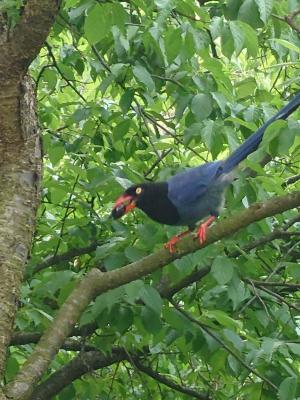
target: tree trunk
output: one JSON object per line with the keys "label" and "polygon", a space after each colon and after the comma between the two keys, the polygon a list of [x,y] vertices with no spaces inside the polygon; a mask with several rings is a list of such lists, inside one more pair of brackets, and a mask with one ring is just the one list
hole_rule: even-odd
{"label": "tree trunk", "polygon": [[25,265],[28,256],[35,224],[35,219],[39,198],[39,184],[41,177],[41,150],[38,125],[35,110],[35,99],[32,81],[26,76],[21,83],[13,79],[0,79],[0,212],[0,274],[1,278],[0,297],[0,374],[3,375],[6,357],[7,347],[11,339],[12,330],[19,297],[19,292]]}

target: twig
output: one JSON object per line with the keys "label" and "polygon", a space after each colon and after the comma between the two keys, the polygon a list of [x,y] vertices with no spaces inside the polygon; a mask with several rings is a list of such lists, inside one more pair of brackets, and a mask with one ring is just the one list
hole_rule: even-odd
{"label": "twig", "polygon": [[263,381],[265,382],[271,387],[277,391],[278,389],[270,380],[262,375],[251,367],[238,355],[233,352],[230,347],[229,347],[204,324],[200,322],[188,313],[181,308],[177,303],[172,300],[171,303],[177,310],[189,320],[198,326],[221,345],[224,349],[240,362],[248,371],[257,376]]}
{"label": "twig", "polygon": [[45,41],[45,45],[48,51],[48,53],[53,62],[54,65],[58,72],[66,83],[67,83],[67,85],[71,87],[74,92],[86,103],[86,99],[84,97],[77,89],[69,79],[63,73],[58,65],[52,50],[51,46],[46,42]]}
{"label": "twig", "polygon": [[152,378],[161,383],[177,391],[188,395],[194,398],[196,398],[202,400],[209,400],[210,398],[208,394],[196,391],[192,389],[185,386],[180,385],[172,381],[149,367],[144,365],[140,362],[138,358],[133,358],[132,360],[135,367]]}
{"label": "twig", "polygon": [[294,20],[299,13],[300,15],[300,8],[299,8],[294,11],[294,12],[283,17],[275,14],[272,14],[273,17],[281,21],[285,22],[293,29],[300,33],[300,26],[298,26]]}
{"label": "twig", "polygon": [[283,188],[284,186],[284,188],[291,184],[292,184],[300,180],[300,174],[298,174],[293,176],[292,176],[285,181],[282,185]]}
{"label": "twig", "polygon": [[71,260],[76,257],[84,254],[88,254],[96,250],[97,247],[103,244],[103,242],[94,242],[88,246],[80,248],[73,248],[64,253],[61,254],[57,254],[46,257],[42,262],[34,266],[33,271],[33,273],[36,273],[50,266],[58,264],[64,261],[68,261]]}
{"label": "twig", "polygon": [[62,222],[58,241],[54,254],[54,256],[56,256],[58,252],[62,238],[65,224],[67,219],[69,210],[73,195],[74,195],[75,188],[78,182],[79,178],[79,173],[76,177],[76,178],[71,191],[68,198],[67,205],[64,216],[63,215]]}
{"label": "twig", "polygon": [[280,303],[284,303],[285,304],[290,308],[292,308],[298,311],[298,312],[300,311],[300,307],[298,307],[293,304],[291,304],[285,300],[285,298],[274,292],[269,289],[268,289],[262,285],[260,285],[260,289],[264,291],[277,299]]}

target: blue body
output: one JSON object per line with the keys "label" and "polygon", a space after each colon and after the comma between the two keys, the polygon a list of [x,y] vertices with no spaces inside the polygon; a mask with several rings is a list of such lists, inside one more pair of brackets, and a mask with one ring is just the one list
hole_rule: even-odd
{"label": "blue body", "polygon": [[181,173],[177,174],[168,180],[168,197],[177,209],[180,219],[176,225],[187,225],[192,227],[200,220],[210,215],[217,216],[223,206],[225,189],[232,182],[234,175],[233,171],[236,166],[250,154],[258,148],[267,127],[276,120],[281,119],[286,119],[291,113],[295,111],[300,104],[300,92],[290,102],[271,118],[254,133],[226,159],[222,161],[217,161],[204,164],[195,168],[189,169]]}

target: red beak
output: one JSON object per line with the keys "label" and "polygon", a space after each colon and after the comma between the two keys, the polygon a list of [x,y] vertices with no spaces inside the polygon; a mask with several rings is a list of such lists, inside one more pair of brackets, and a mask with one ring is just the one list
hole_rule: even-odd
{"label": "red beak", "polygon": [[112,210],[111,215],[114,219],[118,219],[120,218],[132,210],[136,207],[135,199],[132,196],[125,194],[119,197],[116,201]]}

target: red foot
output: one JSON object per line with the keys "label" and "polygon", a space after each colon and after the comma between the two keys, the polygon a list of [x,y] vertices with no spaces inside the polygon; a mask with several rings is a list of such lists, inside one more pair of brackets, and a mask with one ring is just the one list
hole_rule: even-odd
{"label": "red foot", "polygon": [[164,245],[165,248],[168,249],[171,254],[175,253],[175,245],[181,238],[191,232],[189,231],[191,230],[187,230],[173,237],[166,243]]}
{"label": "red foot", "polygon": [[207,229],[213,222],[216,218],[215,216],[212,216],[210,217],[200,225],[197,231],[197,236],[201,245],[206,241],[206,237]]}
{"label": "red foot", "polygon": [[176,243],[180,240],[180,237],[176,236],[175,236],[171,238],[168,242],[164,244],[164,248],[168,249],[171,254],[175,253],[175,247],[174,247]]}

